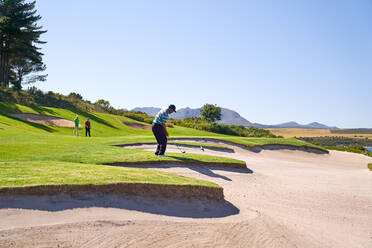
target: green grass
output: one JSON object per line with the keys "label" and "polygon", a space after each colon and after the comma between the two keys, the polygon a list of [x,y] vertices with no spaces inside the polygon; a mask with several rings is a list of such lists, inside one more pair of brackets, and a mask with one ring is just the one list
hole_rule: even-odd
{"label": "green grass", "polygon": [[[124,125],[122,121],[131,122],[137,122],[125,117],[103,113],[75,111],[48,107],[18,105],[0,102],[0,187],[41,184],[70,183],[94,183],[115,182],[150,182],[168,184],[184,184],[211,185],[207,182],[179,176],[173,174],[135,168],[118,168],[102,165],[106,163],[123,162],[142,162],[161,161],[165,162],[180,161],[215,163],[244,163],[243,161],[222,157],[192,154],[176,154],[168,153],[169,157],[165,158],[154,156],[153,152],[118,147],[116,145],[140,143],[154,143],[155,141],[151,130],[137,129]],[[296,146],[317,146],[294,139],[251,138],[227,136],[176,126],[168,129],[171,138],[183,137],[196,138],[213,138],[251,146],[269,144],[286,144]],[[72,137],[72,128],[57,127],[31,123],[9,116],[13,113],[29,113],[58,116],[58,117],[73,120],[78,113],[82,124],[87,116],[91,119],[93,137]]]}
{"label": "green grass", "polygon": [[[98,164],[120,162],[129,162],[170,161],[210,162],[229,163],[245,163],[241,161],[227,158],[193,154],[167,154],[171,156],[166,158],[154,156],[153,152],[144,151],[133,149],[127,149],[111,145],[141,139],[137,136],[104,138],[102,137],[94,138],[76,137],[60,135],[27,135],[20,135],[0,139],[0,178],[0,185],[4,186],[3,182],[7,182],[6,186],[12,185],[19,186],[21,182],[24,186],[29,184],[29,178],[36,180],[31,184],[53,184],[57,182],[65,184],[74,183],[81,184],[82,180],[86,183],[90,183],[94,182],[98,184],[102,183],[102,178],[113,178],[106,183],[117,182],[138,182],[157,183],[183,185],[187,184],[196,185],[211,185],[209,182],[183,177],[168,173],[162,174],[154,170],[146,170],[137,168],[117,168]],[[11,165],[18,174],[23,175],[24,173],[30,175],[25,181],[18,175],[13,176],[5,174],[4,165]],[[31,173],[26,173],[28,169],[33,172],[38,172],[44,176],[36,177]],[[65,180],[59,177],[67,172],[71,180]],[[80,176],[85,169],[87,170],[84,177]],[[152,175],[146,175],[147,171]],[[53,176],[48,174],[54,172]],[[13,180],[6,180],[13,177]],[[93,180],[88,180],[88,178],[93,178]]]}
{"label": "green grass", "polygon": [[154,156],[153,152],[118,147],[113,145],[137,143],[143,143],[156,142],[153,137],[132,136],[122,137],[100,138],[102,137],[94,138],[79,137],[56,135],[19,135],[0,140],[0,161],[32,161],[36,160],[41,161],[60,161],[82,163],[92,163],[97,164],[119,162],[157,161],[159,160],[168,161],[190,160],[204,162],[209,162],[242,163],[241,161],[228,158],[194,154],[175,154],[167,153],[171,157],[165,158]]}
{"label": "green grass", "polygon": [[368,164],[368,168],[372,171],[372,164]]}
{"label": "green grass", "polygon": [[[73,130],[71,128],[50,126],[26,122],[10,116],[11,114],[22,113],[30,113],[44,115],[51,115],[73,121],[76,115],[79,115],[81,126],[85,121],[88,116],[91,122],[91,131],[93,136],[98,137],[126,136],[131,135],[137,135],[152,136],[152,131],[150,130],[137,129],[123,124],[123,122],[138,122],[123,116],[119,116],[105,113],[87,112],[75,111],[50,107],[30,106],[0,102],[0,136],[9,136],[23,133],[56,134],[69,135],[73,134]],[[170,135],[188,135],[220,136],[216,134],[182,127],[177,127],[175,128],[168,128]],[[80,133],[83,134],[84,129],[80,127]]]}
{"label": "green grass", "polygon": [[153,170],[134,168],[129,168],[89,164],[71,163],[51,161],[34,161],[32,162],[4,162],[0,163],[0,188],[5,187],[16,187],[40,185],[50,185],[73,184],[81,185],[86,184],[106,184],[122,182],[141,183],[165,184],[180,185],[199,185],[213,187],[220,187],[216,184],[201,180],[181,176],[169,173]]}
{"label": "green grass", "polygon": [[[105,139],[106,143],[121,144],[116,142],[115,136],[133,136],[123,140],[123,144],[153,142],[155,141],[151,130],[143,130],[130,127],[123,124],[123,121],[130,122],[137,122],[125,117],[102,113],[74,112],[70,110],[47,107],[34,107],[15,104],[3,103],[0,102],[0,136],[9,136],[30,134],[34,135],[39,134],[61,134],[70,137],[72,134],[72,128],[55,127],[25,122],[9,116],[10,113],[34,113],[39,114],[52,115],[71,120],[73,120],[76,114],[79,114],[82,124],[86,117],[90,117],[92,128],[92,135],[95,137],[110,137],[109,139]],[[188,128],[175,126],[174,128],[168,128],[170,138],[194,137],[209,138],[215,138],[249,146],[272,144],[277,144],[297,146],[307,146],[322,149],[321,147],[298,140],[294,138],[287,139],[283,138],[260,138],[240,137],[217,134]]]}
{"label": "green grass", "polygon": [[[205,181],[179,176],[174,174],[139,168],[125,168],[102,165],[104,163],[150,161],[175,161],[237,163],[245,163],[241,161],[226,158],[192,154],[172,154],[167,158],[156,157],[152,152],[121,148],[113,145],[128,143],[135,143],[141,140],[155,142],[152,132],[148,130],[137,129],[124,125],[122,121],[131,122],[136,122],[129,118],[102,113],[96,113],[74,112],[70,110],[35,106],[27,106],[5,103],[0,103],[0,187],[14,187],[30,185],[59,184],[87,184],[94,183],[98,184],[118,182],[133,182],[184,185],[202,185],[216,187],[216,184]],[[72,129],[68,128],[48,126],[26,122],[10,116],[14,113],[30,113],[57,116],[66,119],[73,120],[78,113],[82,123],[88,116],[91,120],[93,137],[89,138],[72,136]],[[194,131],[186,128],[170,128],[170,134],[188,135]],[[209,136],[211,133],[198,131],[195,133]]]}

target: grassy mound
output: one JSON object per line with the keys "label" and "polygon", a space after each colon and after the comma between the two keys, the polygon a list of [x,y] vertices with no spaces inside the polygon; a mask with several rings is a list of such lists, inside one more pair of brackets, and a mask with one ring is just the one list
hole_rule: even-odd
{"label": "grassy mound", "polygon": [[372,171],[372,164],[368,164],[368,168]]}
{"label": "grassy mound", "polygon": [[122,182],[141,183],[165,184],[180,185],[196,185],[214,187],[220,187],[216,184],[201,180],[181,176],[170,173],[152,170],[137,168],[127,168],[110,166],[52,161],[33,161],[31,162],[0,162],[0,188],[5,187],[17,187],[41,185],[57,185],[74,184],[78,185],[93,184],[109,184]]}

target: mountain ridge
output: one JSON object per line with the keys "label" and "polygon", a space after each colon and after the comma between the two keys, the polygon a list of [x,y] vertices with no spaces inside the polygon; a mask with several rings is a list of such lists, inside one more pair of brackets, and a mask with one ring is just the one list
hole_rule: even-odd
{"label": "mountain ridge", "polygon": [[[253,123],[249,121],[243,117],[236,111],[221,107],[221,119],[218,123],[229,125],[236,125],[248,127],[252,126],[256,128],[266,129],[267,128],[294,128],[317,129],[340,129],[335,126],[328,126],[324,124],[317,122],[313,122],[306,124],[300,124],[294,121],[287,122],[273,125],[269,125],[257,123]],[[172,114],[170,118],[177,119],[182,119],[194,117],[200,117],[200,108],[194,108],[187,107],[183,108],[177,110],[177,113]],[[153,107],[137,107],[132,109],[132,111],[137,111],[144,112],[149,115],[154,116],[161,110],[161,108]]]}

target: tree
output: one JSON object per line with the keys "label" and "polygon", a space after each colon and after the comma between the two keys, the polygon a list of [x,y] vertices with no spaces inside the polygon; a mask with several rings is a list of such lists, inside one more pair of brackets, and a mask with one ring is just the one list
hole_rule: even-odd
{"label": "tree", "polygon": [[41,15],[36,15],[35,5],[35,1],[29,2],[25,2],[25,0],[0,0],[0,81],[4,86],[9,87],[10,83],[17,89],[21,89],[21,85],[24,84],[33,83],[37,81],[45,81],[47,75],[36,75],[31,73],[37,73],[45,70],[46,68],[42,60],[42,54],[39,47],[36,45],[47,43],[40,40],[40,36],[47,31],[42,31],[42,27],[37,25],[37,21],[41,19]]}
{"label": "tree", "polygon": [[110,103],[108,103],[110,102],[103,99],[99,99],[99,100],[95,102],[95,104],[101,107],[106,110],[109,110],[111,107]]}
{"label": "tree", "polygon": [[221,108],[216,105],[209,104],[205,104],[201,109],[200,113],[203,118],[213,123],[218,120],[221,120]]}
{"label": "tree", "polygon": [[72,92],[67,96],[70,98],[76,99],[79,100],[83,100],[83,98],[81,94],[73,92]]}

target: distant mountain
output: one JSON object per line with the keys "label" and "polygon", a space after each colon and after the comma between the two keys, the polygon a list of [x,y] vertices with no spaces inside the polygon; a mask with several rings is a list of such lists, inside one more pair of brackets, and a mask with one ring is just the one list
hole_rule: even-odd
{"label": "distant mountain", "polygon": [[[316,129],[338,129],[338,127],[333,126],[333,127],[322,124],[317,122],[313,122],[308,124],[300,124],[296,122],[292,121],[275,125],[268,125],[257,123],[252,123],[244,118],[240,114],[235,111],[225,108],[221,108],[221,119],[218,123],[229,125],[239,125],[247,127],[253,126],[254,127],[263,129],[266,128],[293,128]],[[185,108],[177,109],[177,113],[173,113],[170,117],[174,119],[182,119],[194,117],[200,117],[200,108],[193,109],[188,107]],[[149,115],[154,116],[162,109],[153,107],[138,107],[131,110],[134,111],[139,111],[147,113]]]}
{"label": "distant mountain", "polygon": [[175,113],[171,114],[170,118],[177,119],[182,119],[194,117],[199,117],[200,115],[200,108],[196,109],[192,109],[188,107],[186,108],[182,108],[177,110],[177,113]]}
{"label": "distant mountain", "polygon": [[217,122],[222,124],[229,125],[236,125],[248,127],[246,126],[252,126],[252,123],[241,116],[240,115],[240,114],[235,111],[229,109],[223,108],[221,108],[221,121],[219,121]]}
{"label": "distant mountain", "polygon": [[143,112],[151,116],[155,116],[161,109],[162,108],[150,107],[137,107],[131,110],[132,111],[138,111]]}
{"label": "distant mountain", "polygon": [[274,125],[272,125],[277,127],[275,128],[301,128],[301,125],[299,123],[292,121],[291,122],[281,123],[283,124]]}
{"label": "distant mountain", "polygon": [[334,126],[329,126],[316,122],[312,122],[312,123],[305,125],[309,128],[318,129],[338,129],[338,127]]}
{"label": "distant mountain", "polygon": [[[221,120],[217,122],[222,124],[229,125],[236,125],[249,126],[253,124],[247,120],[239,115],[238,113],[232,110],[224,108],[221,108]],[[195,109],[187,108],[183,108],[176,111],[178,112],[174,114],[172,114],[172,118],[177,119],[182,119],[194,117],[199,117],[200,115],[200,108]]]}
{"label": "distant mountain", "polygon": [[289,122],[283,123],[282,124],[272,125],[266,125],[257,123],[253,123],[253,126],[257,128],[294,128],[313,129],[338,129],[338,127],[332,126],[328,126],[317,122],[313,122],[308,124],[305,124],[303,125],[293,121]]}

